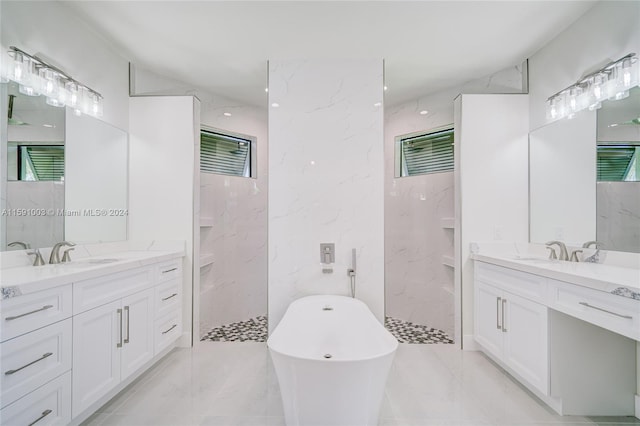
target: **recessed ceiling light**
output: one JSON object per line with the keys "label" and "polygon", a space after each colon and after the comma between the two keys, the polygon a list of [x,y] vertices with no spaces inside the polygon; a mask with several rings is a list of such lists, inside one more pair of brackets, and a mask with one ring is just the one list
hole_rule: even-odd
{"label": "recessed ceiling light", "polygon": [[265,92],[268,92],[269,91],[268,86],[266,89],[265,87]]}
{"label": "recessed ceiling light", "polygon": [[389,88],[385,85],[383,87],[384,92],[385,91]]}
{"label": "recessed ceiling light", "polygon": [[224,112],[223,115],[227,117],[233,116],[232,115],[232,114],[228,112]]}
{"label": "recessed ceiling light", "polygon": [[380,102],[376,102],[375,104],[374,102],[374,107],[379,107],[383,104]]}
{"label": "recessed ceiling light", "polygon": [[43,124],[44,127],[50,128],[54,128],[56,126],[52,124]]}
{"label": "recessed ceiling light", "polygon": [[427,110],[423,110],[418,113],[421,115],[427,115],[428,113],[428,111]]}
{"label": "recessed ceiling light", "polygon": [[272,103],[271,106],[275,108],[279,107],[279,104],[277,103]]}

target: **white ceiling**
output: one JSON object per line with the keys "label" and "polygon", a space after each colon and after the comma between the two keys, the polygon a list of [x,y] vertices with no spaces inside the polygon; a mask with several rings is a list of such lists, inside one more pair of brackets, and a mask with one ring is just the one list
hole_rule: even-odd
{"label": "white ceiling", "polygon": [[385,59],[386,104],[393,105],[466,82],[521,63],[593,6],[591,1],[279,1],[74,1],[67,3],[86,21],[113,44],[132,62],[162,75],[183,81],[211,92],[256,105],[265,104],[266,64],[267,59],[310,58],[381,58]]}

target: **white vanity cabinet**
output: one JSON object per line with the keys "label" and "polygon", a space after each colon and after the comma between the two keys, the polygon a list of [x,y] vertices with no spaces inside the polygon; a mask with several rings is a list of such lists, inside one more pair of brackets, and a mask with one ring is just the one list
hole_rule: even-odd
{"label": "white vanity cabinet", "polygon": [[111,269],[84,272],[72,273],[63,279],[55,274],[51,285],[41,284],[42,289],[33,290],[34,284],[27,282],[29,293],[12,295],[2,300],[0,331],[1,382],[0,395],[0,424],[79,424],[169,351],[175,344],[182,333],[182,257],[175,254],[159,256],[150,253],[144,262],[136,260],[141,255],[135,255],[130,266],[118,265]]}
{"label": "white vanity cabinet", "polygon": [[70,384],[72,361],[72,286],[69,284],[40,292],[2,300],[0,331],[1,340],[0,347],[0,400],[1,404],[0,417],[0,424],[29,424],[37,420],[39,424],[68,424],[71,419],[71,394]]}
{"label": "white vanity cabinet", "polygon": [[[524,294],[535,299],[543,289],[543,285],[529,277],[523,277],[515,271],[476,262],[475,303],[476,342],[484,348],[485,352],[504,365],[522,379],[542,393],[547,394],[549,390],[548,333],[547,308],[539,303],[522,296]],[[516,290],[518,287],[522,287],[522,291]],[[507,292],[506,288],[513,290]]]}
{"label": "white vanity cabinet", "polygon": [[635,374],[635,340],[640,340],[640,301],[531,273],[475,259],[474,268],[475,339],[480,349],[557,412],[563,415],[634,415]]}
{"label": "white vanity cabinet", "polygon": [[[182,277],[181,259],[171,261],[74,284],[74,311],[85,311],[74,315],[73,376],[73,417],[78,416],[102,400],[121,384],[138,372],[162,351],[156,350],[158,338],[156,334],[157,309],[164,303],[169,303],[168,313],[180,317]],[[181,328],[173,327],[177,331],[162,339],[162,349],[168,348],[180,336]],[[170,295],[166,295],[167,279],[171,280]]]}
{"label": "white vanity cabinet", "polygon": [[153,311],[154,289],[152,288],[128,296],[114,302],[87,311],[74,317],[73,372],[73,415],[76,416],[84,411],[153,358],[154,354],[153,337]]}

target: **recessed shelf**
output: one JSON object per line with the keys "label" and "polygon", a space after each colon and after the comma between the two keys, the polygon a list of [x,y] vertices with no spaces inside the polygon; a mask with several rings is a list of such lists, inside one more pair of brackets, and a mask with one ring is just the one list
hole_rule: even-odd
{"label": "recessed shelf", "polygon": [[214,263],[214,254],[202,253],[200,256],[200,266],[201,268],[211,264]]}
{"label": "recessed shelf", "polygon": [[454,258],[453,256],[443,255],[442,258],[442,264],[450,267],[454,267]]}
{"label": "recessed shelf", "polygon": [[447,229],[454,229],[455,225],[455,219],[452,217],[443,217],[445,218],[441,218],[441,227]]}
{"label": "recessed shelf", "polygon": [[200,227],[212,227],[214,224],[214,218],[212,217],[200,217]]}

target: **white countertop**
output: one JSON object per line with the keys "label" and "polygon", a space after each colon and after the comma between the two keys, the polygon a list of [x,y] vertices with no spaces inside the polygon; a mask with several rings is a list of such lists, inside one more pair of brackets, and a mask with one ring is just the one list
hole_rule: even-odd
{"label": "white countertop", "polygon": [[0,285],[2,289],[2,299],[23,295],[66,284],[93,278],[155,263],[166,261],[184,256],[184,250],[132,250],[128,251],[117,252],[84,258],[72,262],[39,266],[23,266],[4,269],[0,270]]}
{"label": "white countertop", "polygon": [[542,257],[530,257],[504,254],[475,253],[470,256],[475,260],[534,274],[557,280],[640,300],[640,270],[638,269],[603,264],[549,260]]}

